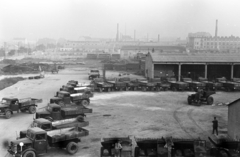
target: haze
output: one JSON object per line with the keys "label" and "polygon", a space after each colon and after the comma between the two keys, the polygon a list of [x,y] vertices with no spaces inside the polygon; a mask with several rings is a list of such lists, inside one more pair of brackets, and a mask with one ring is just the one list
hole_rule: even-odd
{"label": "haze", "polygon": [[136,31],[136,36],[139,38],[149,35],[149,37],[157,37],[157,33],[162,37],[180,37],[185,39],[190,32],[208,32],[214,35],[215,24],[215,20],[218,19],[218,36],[240,36],[240,21],[239,19],[240,11],[239,7],[240,1],[234,0],[174,0],[87,0],[0,0],[0,40],[9,40],[13,38],[20,37],[36,40],[37,39],[46,37],[53,38],[64,38],[77,40],[81,36],[88,36],[100,38],[115,38],[117,23],[119,23],[121,33],[133,36],[134,28]]}

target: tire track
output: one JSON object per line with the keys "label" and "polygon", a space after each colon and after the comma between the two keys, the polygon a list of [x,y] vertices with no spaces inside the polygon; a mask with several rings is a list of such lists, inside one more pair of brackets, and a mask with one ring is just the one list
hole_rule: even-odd
{"label": "tire track", "polygon": [[187,113],[188,118],[192,121],[197,128],[201,131],[201,135],[205,136],[205,138],[212,135],[210,135],[210,134],[201,128],[193,118],[192,115],[192,113],[194,109],[192,108],[193,109],[189,109]]}
{"label": "tire track", "polygon": [[177,115],[178,111],[181,110],[181,109],[186,107],[187,106],[184,106],[180,107],[175,110],[174,109],[173,115],[174,119],[175,119],[180,127],[187,135],[193,139],[195,138],[187,131],[187,129],[181,124],[181,120],[180,119]]}

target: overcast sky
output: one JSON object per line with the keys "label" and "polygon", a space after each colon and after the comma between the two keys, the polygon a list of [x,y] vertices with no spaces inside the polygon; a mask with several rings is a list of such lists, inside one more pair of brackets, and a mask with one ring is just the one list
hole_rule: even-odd
{"label": "overcast sky", "polygon": [[158,33],[162,37],[179,37],[186,39],[188,32],[200,32],[204,31],[214,35],[215,25],[215,20],[218,19],[218,34],[221,36],[229,36],[231,35],[240,36],[240,8],[240,0],[0,0],[0,40],[9,40],[16,37],[22,37],[30,39],[36,39],[45,37],[54,38],[78,39],[81,36],[86,36],[108,38],[116,38],[117,22],[120,26],[120,30],[124,35],[126,27],[126,34],[133,36],[134,29],[136,29],[136,36],[141,38],[149,34],[149,37],[153,37],[157,38]]}

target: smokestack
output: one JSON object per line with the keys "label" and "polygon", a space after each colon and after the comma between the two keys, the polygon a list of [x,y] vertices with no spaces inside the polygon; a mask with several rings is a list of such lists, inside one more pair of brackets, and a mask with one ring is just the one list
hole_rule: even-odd
{"label": "smokestack", "polygon": [[160,42],[160,35],[158,33],[158,42]]}
{"label": "smokestack", "polygon": [[215,37],[217,37],[218,29],[218,20],[216,20],[216,24],[215,33]]}
{"label": "smokestack", "polygon": [[119,24],[117,22],[117,30],[116,41],[119,41]]}

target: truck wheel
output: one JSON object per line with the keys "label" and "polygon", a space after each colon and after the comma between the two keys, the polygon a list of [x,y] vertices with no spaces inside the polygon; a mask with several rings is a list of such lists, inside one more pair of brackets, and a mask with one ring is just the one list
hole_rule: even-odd
{"label": "truck wheel", "polygon": [[212,105],[214,100],[212,96],[209,96],[207,99],[207,103],[208,105]]}
{"label": "truck wheel", "polygon": [[25,152],[24,150],[22,157],[36,157],[36,153],[32,150],[26,150]]}
{"label": "truck wheel", "polygon": [[34,106],[30,106],[29,109],[28,109],[30,114],[32,114],[36,113],[36,107]]}
{"label": "truck wheel", "polygon": [[10,112],[9,110],[5,112],[5,115],[6,119],[10,119],[12,115],[11,114],[11,110]]}
{"label": "truck wheel", "polygon": [[190,97],[188,97],[188,104],[191,105],[192,103],[192,98]]}
{"label": "truck wheel", "polygon": [[81,106],[82,105],[85,107],[89,106],[89,101],[85,100],[82,100],[81,102]]}
{"label": "truck wheel", "polygon": [[67,152],[70,154],[74,154],[78,151],[78,147],[77,143],[73,142],[69,142],[66,148]]}
{"label": "truck wheel", "polygon": [[177,91],[176,87],[173,87],[172,89],[173,91]]}

